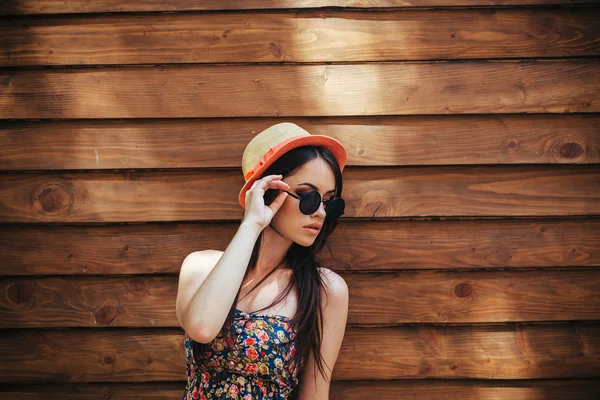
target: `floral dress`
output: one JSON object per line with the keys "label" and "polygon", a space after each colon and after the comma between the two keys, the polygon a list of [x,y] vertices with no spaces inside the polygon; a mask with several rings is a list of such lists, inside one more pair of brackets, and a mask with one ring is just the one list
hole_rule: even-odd
{"label": "floral dress", "polygon": [[193,355],[192,339],[185,333],[184,344],[186,355],[186,366],[187,380],[183,400],[239,399],[243,400],[272,399],[285,400],[298,383],[298,372],[303,365],[294,365],[292,358],[296,352],[295,339],[297,333],[291,325],[291,318],[270,314],[264,315],[244,312],[236,309],[233,315],[233,322],[236,334],[231,338],[226,332],[232,324],[228,319],[219,334],[207,345],[205,353],[196,361]]}

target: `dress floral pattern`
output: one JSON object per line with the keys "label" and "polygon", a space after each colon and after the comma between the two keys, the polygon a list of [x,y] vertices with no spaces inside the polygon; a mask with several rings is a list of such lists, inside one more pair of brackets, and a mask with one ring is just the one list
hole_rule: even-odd
{"label": "dress floral pattern", "polygon": [[236,334],[232,337],[227,333],[231,323],[228,319],[219,334],[207,345],[206,350],[198,363],[193,356],[193,340],[185,332],[184,345],[186,356],[186,364],[187,382],[182,400],[238,399],[243,400],[270,399],[286,400],[298,382],[298,372],[303,365],[296,366],[292,359],[296,351],[294,340],[297,334],[291,324],[291,318],[272,314],[264,315],[244,312],[236,309],[233,316],[233,323]]}

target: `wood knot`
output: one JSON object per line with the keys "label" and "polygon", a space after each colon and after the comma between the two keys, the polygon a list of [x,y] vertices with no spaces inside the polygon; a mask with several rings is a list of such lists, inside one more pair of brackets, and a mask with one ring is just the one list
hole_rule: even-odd
{"label": "wood knot", "polygon": [[457,368],[458,370],[458,366],[457,364],[453,364],[451,367],[451,368],[454,372]]}
{"label": "wood knot", "polygon": [[30,302],[35,292],[34,283],[28,282],[26,283],[17,283],[10,286],[7,291],[7,294],[10,301],[16,304],[22,304]]}
{"label": "wood knot", "polygon": [[103,358],[103,360],[104,364],[109,365],[113,364],[114,362],[114,358],[112,356],[108,355]]}
{"label": "wood knot", "polygon": [[55,182],[43,186],[43,187],[38,190],[33,199],[33,208],[37,210],[40,214],[50,213],[55,217],[66,214],[73,209],[75,202],[75,192],[72,187],[61,182]]}
{"label": "wood knot", "polygon": [[271,53],[278,58],[281,58],[282,54],[282,49],[280,45],[275,42],[271,41],[269,44],[269,52]]}
{"label": "wood knot", "polygon": [[520,143],[518,139],[514,137],[510,137],[512,138],[507,138],[504,143],[504,150],[510,154],[517,153],[519,150]]}
{"label": "wood knot", "polygon": [[583,147],[578,143],[574,143],[570,142],[562,144],[559,148],[559,153],[560,157],[567,159],[571,159],[580,157],[584,152]]}
{"label": "wood knot", "polygon": [[96,311],[94,315],[96,323],[102,325],[109,325],[116,317],[118,313],[117,307],[110,305],[105,305]]}
{"label": "wood knot", "polygon": [[472,292],[472,287],[469,283],[464,282],[457,285],[456,286],[454,290],[456,295],[456,296],[461,298],[468,297]]}
{"label": "wood knot", "polygon": [[45,211],[52,212],[58,209],[61,209],[66,202],[67,194],[57,188],[43,188],[39,195],[39,200],[42,207]]}
{"label": "wood knot", "polygon": [[569,162],[567,163],[581,162],[585,161],[586,155],[586,139],[578,136],[572,135],[568,137],[560,137],[550,145],[548,151],[549,155],[559,162]]}
{"label": "wood knot", "polygon": [[431,372],[431,368],[430,366],[426,364],[422,364],[419,368],[418,373],[419,376],[423,376],[427,375]]}

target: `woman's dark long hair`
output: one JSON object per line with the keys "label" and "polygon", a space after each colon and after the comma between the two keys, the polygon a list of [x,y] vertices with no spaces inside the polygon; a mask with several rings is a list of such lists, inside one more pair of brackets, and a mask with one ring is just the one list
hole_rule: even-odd
{"label": "woman's dark long hair", "polygon": [[[296,353],[292,359],[292,369],[297,365],[301,367],[305,365],[312,349],[316,365],[324,378],[326,377],[323,366],[324,361],[321,355],[321,344],[323,328],[322,306],[323,300],[321,295],[325,284],[318,270],[320,266],[315,259],[316,254],[327,244],[327,239],[337,226],[338,219],[326,217],[322,227],[313,244],[307,247],[292,243],[283,261],[293,272],[289,284],[273,303],[255,312],[267,309],[283,301],[292,289],[296,288],[298,299],[298,310],[292,321],[292,325],[298,334],[294,340],[296,348]],[[342,196],[342,175],[338,162],[329,150],[320,146],[303,146],[291,150],[280,157],[264,172],[262,176],[282,174],[284,178],[294,173],[309,161],[319,158],[323,159],[331,168],[335,177],[335,196]],[[243,281],[255,268],[263,236],[262,231],[255,244]],[[277,189],[269,189],[264,193],[265,204],[269,206],[273,202],[279,193]],[[193,353],[198,357],[203,354],[207,344],[193,341]],[[241,288],[237,292],[236,299],[228,314],[227,320],[233,322],[233,314],[236,309]],[[293,390],[291,398],[295,398],[298,390]],[[234,323],[230,323],[231,329],[229,333],[233,334]],[[256,288],[273,270],[252,289]],[[299,378],[303,375],[304,371],[300,371]],[[330,372],[332,366],[327,366]]]}

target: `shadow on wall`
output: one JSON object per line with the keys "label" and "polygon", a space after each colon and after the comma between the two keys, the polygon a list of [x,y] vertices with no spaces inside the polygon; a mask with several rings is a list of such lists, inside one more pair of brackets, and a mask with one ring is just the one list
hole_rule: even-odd
{"label": "shadow on wall", "polygon": [[[48,72],[53,71],[43,67],[49,63],[42,58],[25,65],[19,60],[23,55],[39,53],[40,47],[44,46],[43,34],[44,22],[53,17],[42,15],[29,16],[24,14],[28,9],[27,0],[4,0],[0,6],[0,48],[3,49],[0,66],[7,66],[12,68],[0,71],[0,81],[8,90],[3,93],[2,106],[0,110],[0,118],[28,118],[35,119],[58,118],[63,117],[61,110],[63,104],[68,100],[63,90],[50,80]],[[52,54],[53,48],[42,49],[46,57]]]}

